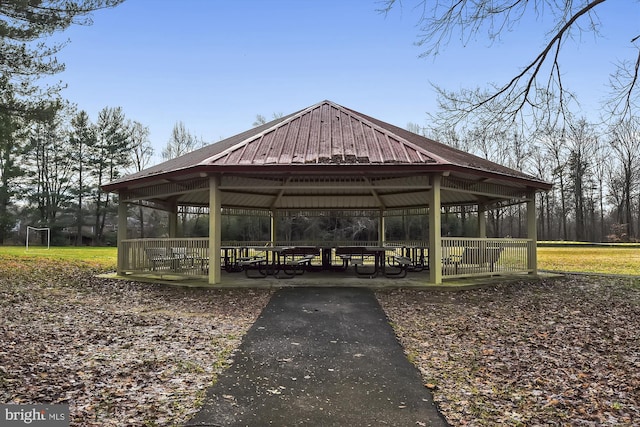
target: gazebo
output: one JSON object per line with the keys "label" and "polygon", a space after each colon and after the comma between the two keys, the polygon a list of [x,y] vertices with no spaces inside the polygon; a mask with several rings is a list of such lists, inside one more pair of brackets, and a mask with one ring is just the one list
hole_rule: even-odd
{"label": "gazebo", "polygon": [[[118,275],[132,275],[152,272],[157,269],[149,248],[184,248],[198,255],[190,260],[198,269],[197,273],[211,285],[224,284],[221,270],[222,250],[229,245],[221,240],[221,218],[224,210],[266,212],[273,220],[287,211],[377,211],[380,219],[378,245],[394,247],[417,245],[428,248],[428,284],[440,284],[444,278],[453,277],[504,274],[536,274],[536,192],[551,189],[550,184],[528,175],[437,142],[326,100],[221,141],[109,183],[102,188],[119,195],[118,224]],[[127,239],[127,209],[132,203],[169,211],[169,237],[161,239]],[[412,209],[428,216],[429,239],[424,242],[385,242],[384,213]],[[524,238],[487,239],[486,214],[487,210],[514,204],[526,204],[527,234]],[[454,238],[441,235],[441,210],[446,207],[471,207],[478,215],[477,237]],[[176,236],[178,211],[183,207],[209,208],[209,237],[197,239]],[[497,266],[477,254],[489,247],[499,248],[504,254]],[[276,241],[275,221],[272,222],[270,246],[293,243]],[[476,259],[463,260],[465,248],[476,250]],[[452,267],[451,253],[457,254],[456,268]]]}

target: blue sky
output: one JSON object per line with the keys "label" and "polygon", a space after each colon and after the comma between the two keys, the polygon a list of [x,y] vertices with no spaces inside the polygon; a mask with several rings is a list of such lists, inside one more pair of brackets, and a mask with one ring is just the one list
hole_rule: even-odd
{"label": "blue sky", "polygon": [[[93,26],[73,26],[60,36],[71,40],[57,58],[66,64],[66,71],[56,76],[68,85],[62,96],[88,112],[94,121],[101,108],[121,106],[128,119],[136,120],[149,127],[151,140],[157,155],[166,144],[175,122],[182,121],[190,132],[208,142],[214,142],[250,128],[258,113],[270,119],[273,113],[290,113],[327,99],[401,127],[410,122],[426,125],[426,112],[435,112],[436,101],[432,83],[454,90],[484,86],[490,82],[504,83],[543,45],[539,22],[517,28],[496,45],[480,37],[463,46],[455,40],[436,58],[419,58],[422,49],[414,45],[418,35],[416,2],[407,1],[386,16],[375,11],[381,5],[374,0],[128,0],[116,8],[95,12]],[[583,101],[584,115],[597,113],[597,101],[606,94],[605,84],[615,62],[633,55],[629,41],[640,30],[637,4],[612,1],[601,5],[602,36],[596,40],[591,36],[568,41],[563,62],[565,78]]]}

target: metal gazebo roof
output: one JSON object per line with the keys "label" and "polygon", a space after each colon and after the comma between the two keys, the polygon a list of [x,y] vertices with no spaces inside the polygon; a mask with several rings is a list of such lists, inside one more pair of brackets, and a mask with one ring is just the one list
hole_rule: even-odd
{"label": "metal gazebo roof", "polygon": [[532,191],[548,190],[551,185],[534,177],[426,138],[329,101],[324,101],[263,125],[120,179],[103,186],[106,191],[118,192],[122,200],[146,200],[159,206],[174,204],[204,206],[208,204],[209,176],[218,176],[223,206],[241,208],[294,209],[381,209],[424,207],[431,184],[429,175],[438,174],[443,176],[442,204],[446,205],[485,204],[522,199]]}

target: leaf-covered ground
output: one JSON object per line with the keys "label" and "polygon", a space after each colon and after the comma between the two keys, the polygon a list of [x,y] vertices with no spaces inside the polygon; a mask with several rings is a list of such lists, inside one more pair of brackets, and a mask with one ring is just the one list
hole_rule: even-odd
{"label": "leaf-covered ground", "polygon": [[[27,260],[4,256],[0,265],[0,403],[69,403],[73,426],[179,426],[196,411],[206,389],[233,356],[233,350],[269,300],[270,291],[246,290],[228,291],[184,288],[95,278],[94,271],[81,261],[45,259]],[[414,290],[379,291],[378,295],[411,361],[420,369],[427,387],[432,389],[440,408],[452,425],[584,425],[640,425],[640,282],[636,279],[570,276],[562,279],[500,285],[495,287],[457,292]]]}
{"label": "leaf-covered ground", "polygon": [[271,292],[247,290],[231,291],[194,289],[99,279],[85,266],[43,260],[26,266],[23,262],[4,258],[0,272],[0,403],[69,403],[72,426],[136,426],[175,425],[186,421],[197,409],[206,389],[229,362],[242,337],[268,301]]}
{"label": "leaf-covered ground", "polygon": [[378,296],[410,360],[419,368],[426,386],[431,388],[442,412],[452,425],[486,426],[521,425],[631,426],[640,424],[640,281],[630,279],[577,276],[531,283],[516,283],[481,289],[458,292],[403,290],[380,292]]}

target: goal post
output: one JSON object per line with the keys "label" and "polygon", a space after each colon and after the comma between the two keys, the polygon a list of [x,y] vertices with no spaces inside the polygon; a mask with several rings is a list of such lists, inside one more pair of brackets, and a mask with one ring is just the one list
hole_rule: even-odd
{"label": "goal post", "polygon": [[30,250],[29,249],[29,241],[30,235],[34,232],[33,234],[37,235],[41,235],[42,233],[46,231],[47,237],[47,250],[50,249],[50,229],[49,227],[45,227],[41,228],[28,226],[26,228],[26,251]]}

